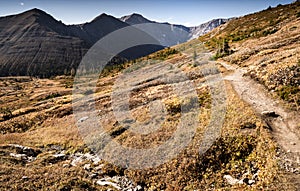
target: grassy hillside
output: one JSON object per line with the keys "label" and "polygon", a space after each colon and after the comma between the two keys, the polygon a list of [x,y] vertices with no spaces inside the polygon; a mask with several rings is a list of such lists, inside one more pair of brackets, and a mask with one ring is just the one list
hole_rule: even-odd
{"label": "grassy hillside", "polygon": [[284,25],[290,22],[297,20],[300,16],[300,12],[299,3],[294,3],[287,5],[279,5],[273,8],[270,7],[265,10],[230,20],[229,22],[217,28],[211,32],[205,35],[200,37],[199,39],[206,42],[207,46],[213,48],[217,48],[218,43],[225,39],[225,40],[233,43],[247,40],[248,39],[255,39],[260,37],[264,37],[275,33],[285,26]]}
{"label": "grassy hillside", "polygon": [[[271,138],[266,124],[257,116],[250,106],[239,98],[229,83],[224,86],[227,92],[225,120],[221,130],[221,134],[204,155],[199,155],[199,148],[205,131],[210,120],[212,110],[211,89],[205,82],[204,75],[199,72],[214,62],[208,60],[210,55],[198,41],[193,41],[147,56],[157,61],[149,63],[146,57],[118,68],[109,69],[110,73],[99,79],[95,95],[97,111],[102,115],[106,116],[102,124],[114,140],[127,147],[142,148],[158,145],[167,140],[174,132],[180,116],[181,105],[185,104],[169,92],[173,82],[163,83],[158,79],[138,78],[136,71],[158,66],[163,61],[171,65],[166,72],[171,71],[175,68],[180,68],[192,81],[196,86],[200,113],[196,119],[199,123],[194,138],[186,148],[171,160],[157,167],[140,170],[126,169],[115,166],[107,161],[96,161],[94,155],[86,145],[77,129],[71,107],[71,92],[70,86],[72,79],[63,77],[50,80],[44,80],[25,78],[1,78],[1,108],[5,108],[5,113],[1,115],[0,128],[0,163],[2,175],[0,181],[3,189],[43,189],[48,188],[58,190],[84,189],[93,190],[105,190],[109,188],[116,190],[116,185],[124,188],[131,180],[133,185],[140,185],[146,190],[211,190],[218,189],[222,190],[235,189],[242,190],[277,189],[293,189],[293,185],[282,177],[277,163],[276,145]],[[167,119],[160,129],[149,135],[135,135],[123,128],[112,115],[112,101],[110,95],[121,72],[133,76],[135,86],[132,91],[130,101],[130,111],[135,119],[142,122],[149,119],[149,104],[160,98],[165,105],[168,113]],[[29,159],[25,150],[9,144],[18,144],[30,147],[32,152]],[[230,176],[237,180],[242,180],[242,183],[231,185],[225,177]],[[96,182],[104,179],[114,184],[100,185]],[[205,75],[213,77],[217,72],[212,70]]]}
{"label": "grassy hillside", "polygon": [[[269,8],[260,12],[234,19],[224,25],[205,35],[199,38],[205,43],[207,47],[216,52],[215,58],[222,58],[223,61],[241,66],[247,68],[249,76],[263,84],[271,91],[275,91],[277,96],[285,100],[289,107],[299,111],[300,99],[300,92],[299,88],[300,80],[300,65],[300,48],[300,2],[288,5],[279,5],[273,8]],[[224,50],[224,44],[228,47]]]}

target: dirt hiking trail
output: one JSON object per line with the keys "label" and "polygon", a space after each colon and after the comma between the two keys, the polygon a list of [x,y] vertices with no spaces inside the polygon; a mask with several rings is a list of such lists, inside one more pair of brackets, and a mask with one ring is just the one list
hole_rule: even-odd
{"label": "dirt hiking trail", "polygon": [[299,118],[295,112],[287,111],[281,106],[279,102],[270,97],[264,87],[248,77],[244,77],[245,70],[240,68],[236,66],[232,66],[223,62],[219,63],[228,70],[233,72],[223,77],[224,79],[230,81],[239,96],[245,101],[253,107],[255,111],[261,115],[261,116],[271,129],[273,135],[275,139],[284,150],[293,153],[300,153],[300,141],[299,136],[297,132],[297,126],[300,122]]}
{"label": "dirt hiking trail", "polygon": [[300,120],[299,113],[287,110],[283,108],[279,101],[272,98],[264,86],[256,82],[248,76],[245,76],[246,70],[241,68],[237,66],[233,66],[223,62],[219,62],[219,64],[226,68],[230,73],[224,75],[224,79],[230,82],[233,86],[238,95],[245,101],[252,106],[253,109],[258,113],[268,126],[270,128],[272,136],[279,145],[280,147],[278,154],[279,159],[279,163],[281,167],[287,174],[290,182],[294,182],[297,190],[300,189],[300,185],[299,181],[300,175],[299,168],[300,170],[300,149],[299,128]]}

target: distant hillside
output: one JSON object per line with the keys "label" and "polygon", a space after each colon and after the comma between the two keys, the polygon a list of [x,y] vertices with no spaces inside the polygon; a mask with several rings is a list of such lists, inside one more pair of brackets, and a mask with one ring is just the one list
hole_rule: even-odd
{"label": "distant hillside", "polygon": [[[215,28],[229,21],[231,19],[214,19],[198,26],[192,27],[188,27],[181,25],[176,25],[165,22],[166,23],[158,23],[154,21],[151,21],[145,18],[142,15],[135,13],[134,14],[121,17],[120,20],[125,22],[131,25],[135,25],[149,23],[147,24],[153,23],[151,24],[155,23],[157,25],[151,25],[151,28],[145,27],[141,30],[143,30],[149,33],[158,39],[163,43],[165,43],[169,46],[175,45],[174,42],[177,42],[177,44],[182,43],[186,41],[191,39],[196,38],[209,32]],[[165,37],[167,36],[168,38]]]}
{"label": "distant hillside", "polygon": [[127,24],[134,25],[141,30],[144,31],[152,36],[159,41],[162,45],[167,46],[172,46],[178,44],[183,43],[189,40],[191,36],[189,28],[182,25],[175,25],[167,23],[160,23],[153,21],[151,21],[145,18],[141,15],[136,13],[126,16],[120,18],[120,20],[126,22]]}

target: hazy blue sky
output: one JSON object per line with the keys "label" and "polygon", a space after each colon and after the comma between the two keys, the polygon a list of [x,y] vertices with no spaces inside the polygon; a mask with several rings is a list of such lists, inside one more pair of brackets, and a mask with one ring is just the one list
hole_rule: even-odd
{"label": "hazy blue sky", "polygon": [[285,4],[290,3],[294,0],[210,0],[186,0],[182,1],[176,0],[108,0],[44,0],[0,0],[0,16],[1,16],[19,13],[32,8],[38,8],[43,10],[67,24],[77,24],[91,21],[94,18],[104,12],[114,16],[119,17],[133,13],[140,13],[150,20],[161,21],[165,21],[176,24],[183,24],[189,26],[195,26],[212,19],[217,18],[226,18],[235,16],[239,16],[258,11],[266,8],[269,6],[275,6],[279,4]]}

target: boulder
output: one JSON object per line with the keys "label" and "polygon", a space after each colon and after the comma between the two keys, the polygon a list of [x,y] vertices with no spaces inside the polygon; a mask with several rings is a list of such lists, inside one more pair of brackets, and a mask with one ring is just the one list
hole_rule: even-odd
{"label": "boulder", "polygon": [[264,111],[260,114],[267,117],[278,117],[279,115],[274,111]]}

